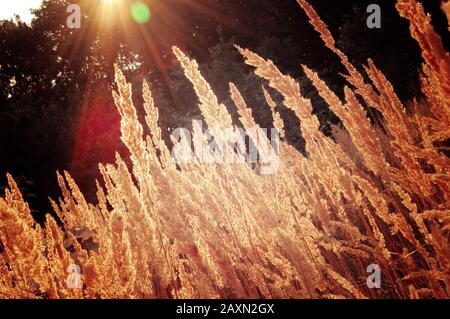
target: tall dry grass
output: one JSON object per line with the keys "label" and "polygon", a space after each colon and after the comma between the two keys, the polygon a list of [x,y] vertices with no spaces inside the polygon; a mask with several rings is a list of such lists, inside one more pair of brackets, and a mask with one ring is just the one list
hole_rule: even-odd
{"label": "tall dry grass", "polygon": [[[120,70],[116,69],[117,90],[113,97],[121,116],[122,140],[130,152],[131,170],[118,154],[115,163],[98,165],[104,181],[97,183],[98,204],[88,203],[67,171],[57,175],[63,197],[52,203],[62,227],[48,214],[44,228],[36,224],[13,179],[9,176],[9,188],[0,200],[0,298],[40,297],[45,298],[233,298],[448,298],[450,294],[450,174],[450,161],[436,145],[450,137],[450,60],[421,5],[414,0],[398,0],[398,13],[410,21],[411,33],[421,47],[424,61],[421,78],[424,100],[412,102],[408,110],[398,98],[391,84],[370,59],[364,69],[364,74],[352,65],[346,55],[336,47],[332,35],[312,7],[304,0],[297,0],[327,46],[340,58],[346,70],[345,99],[341,100],[315,72],[306,66],[302,68],[332,111],[342,120],[343,128],[336,128],[334,140],[321,133],[317,116],[313,114],[311,101],[301,95],[299,85],[293,78],[280,72],[273,63],[246,49],[238,48],[248,64],[254,67],[257,75],[267,80],[269,86],[284,96],[284,105],[294,111],[301,122],[301,134],[306,142],[307,158],[283,140],[280,147],[280,169],[273,175],[258,175],[248,164],[174,164],[158,125],[158,113],[148,84],[143,85],[147,128],[151,134],[145,135],[132,101],[131,87]],[[219,103],[212,89],[200,73],[197,63],[175,47],[174,52],[198,96],[200,108],[208,127],[256,126],[249,108],[235,85],[230,84],[230,92],[241,117],[241,124],[233,123],[225,106]],[[366,287],[367,265],[377,263],[382,270],[382,286],[379,290]],[[83,289],[67,289],[67,267],[71,264],[81,265]],[[283,122],[268,89],[262,88],[268,106],[273,113],[274,125],[284,138]],[[204,145],[208,140],[194,122],[193,142]],[[381,127],[370,123],[369,111],[372,117],[378,114]],[[442,9],[449,15],[448,2]]]}

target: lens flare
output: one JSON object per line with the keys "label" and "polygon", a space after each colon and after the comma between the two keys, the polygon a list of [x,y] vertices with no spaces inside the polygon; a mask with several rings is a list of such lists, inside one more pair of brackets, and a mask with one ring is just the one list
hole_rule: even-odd
{"label": "lens flare", "polygon": [[141,24],[146,23],[151,19],[151,12],[149,7],[144,3],[139,1],[132,4],[131,9],[131,13],[133,18],[136,22]]}

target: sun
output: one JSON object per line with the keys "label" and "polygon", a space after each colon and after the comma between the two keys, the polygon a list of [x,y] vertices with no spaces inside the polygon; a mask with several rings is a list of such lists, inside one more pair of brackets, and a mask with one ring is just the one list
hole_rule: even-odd
{"label": "sun", "polygon": [[99,4],[103,11],[109,11],[117,9],[122,5],[124,4],[124,2],[120,0],[101,0],[99,3]]}
{"label": "sun", "polygon": [[112,6],[116,6],[120,1],[121,0],[101,0],[101,4],[105,7]]}

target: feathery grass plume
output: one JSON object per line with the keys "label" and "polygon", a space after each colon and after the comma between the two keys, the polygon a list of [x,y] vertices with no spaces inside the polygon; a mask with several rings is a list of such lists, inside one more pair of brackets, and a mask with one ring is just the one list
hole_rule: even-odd
{"label": "feathery grass plume", "polygon": [[382,176],[386,174],[386,170],[389,166],[384,157],[379,140],[371,125],[370,121],[365,112],[352,91],[346,86],[344,90],[347,104],[342,104],[339,98],[335,94],[318,75],[303,64],[303,69],[306,75],[317,89],[320,95],[328,104],[331,110],[342,120],[344,127],[348,130],[353,142],[357,147],[365,161],[366,165],[376,174]]}
{"label": "feathery grass plume", "polygon": [[164,168],[174,168],[173,162],[170,156],[170,152],[162,139],[161,133],[161,129],[158,124],[159,114],[158,108],[155,107],[154,100],[151,93],[148,83],[144,79],[143,85],[143,89],[144,107],[146,114],[145,120],[151,132],[152,141],[156,149],[160,152],[160,156],[161,164]]}
{"label": "feathery grass plume", "polygon": [[[301,96],[300,92],[299,85],[294,79],[281,73],[272,61],[263,59],[255,53],[249,50],[237,47],[240,52],[246,59],[246,63],[256,68],[255,73],[260,76],[269,81],[269,85],[280,92],[284,98],[284,103],[293,110],[301,122],[301,132],[306,142],[306,149],[311,160],[310,164],[316,172],[327,171],[328,175],[322,174],[317,174],[323,185],[336,202],[339,202],[338,197],[344,194],[352,198],[349,172],[355,168],[351,160],[330,138],[325,136],[319,129],[319,123],[318,119],[312,112],[312,108],[311,101]],[[336,181],[345,183],[346,187],[338,186]]]}
{"label": "feathery grass plume", "polygon": [[394,145],[397,150],[396,155],[400,157],[404,166],[414,178],[408,178],[409,175],[396,179],[400,182],[405,181],[405,177],[409,183],[421,189],[426,194],[430,194],[430,188],[429,181],[422,173],[416,160],[408,150],[414,146],[409,131],[409,124],[405,114],[404,108],[393,90],[392,86],[378,69],[377,69],[369,58],[369,68],[365,67],[366,71],[378,90],[379,94],[375,91],[372,85],[366,84],[361,74],[349,61],[346,55],[336,47],[333,37],[325,24],[320,18],[312,7],[304,0],[297,0],[301,7],[304,9],[316,31],[320,33],[325,45],[333,51],[340,58],[342,63],[349,73],[349,76],[344,76],[348,82],[356,88],[356,92],[363,98],[368,105],[381,111],[385,119],[382,123],[393,138]]}
{"label": "feathery grass plume", "polygon": [[[255,73],[268,80],[270,85],[282,93],[285,99],[285,104],[296,112],[302,124],[302,132],[307,143],[306,147],[311,159],[307,164],[316,172],[327,171],[328,175],[318,173],[319,184],[323,185],[334,206],[339,206],[340,202],[339,197],[342,195],[350,198],[354,197],[351,185],[351,179],[347,171],[340,166],[339,161],[349,163],[349,161],[343,152],[329,139],[324,136],[319,130],[318,120],[312,113],[311,102],[300,95],[298,84],[291,78],[282,74],[271,61],[266,61],[254,53],[244,49],[238,48],[245,58],[247,63],[256,67]],[[329,204],[323,200],[322,219],[329,215]],[[338,188],[335,181],[347,184],[347,186]],[[346,215],[339,216],[344,219],[347,226],[349,222]],[[315,196],[320,197],[319,192]]]}
{"label": "feathery grass plume", "polygon": [[199,107],[209,128],[216,128],[223,130],[233,127],[231,118],[224,104],[219,104],[216,96],[208,83],[201,74],[198,67],[198,63],[194,60],[190,59],[177,47],[173,47],[173,51],[183,68],[185,75],[191,82],[200,101]]}
{"label": "feathery grass plume", "polygon": [[236,84],[230,83],[229,85],[230,89],[231,97],[237,108],[240,115],[240,120],[246,129],[254,128],[259,126],[255,121],[253,117],[251,108],[248,107],[241,94],[235,85]]}
{"label": "feathery grass plume", "polygon": [[57,289],[50,270],[50,266],[47,259],[44,255],[44,250],[45,246],[42,234],[42,229],[33,219],[28,205],[24,200],[12,176],[8,174],[8,179],[9,189],[5,190],[6,195],[4,199],[0,199],[0,241],[2,248],[2,259],[7,266],[4,270],[9,269],[6,274],[1,273],[12,280],[7,283],[10,288],[17,287],[17,297],[24,298],[36,297],[42,295],[52,298],[57,298]]}
{"label": "feathery grass plume", "polygon": [[192,132],[192,140],[194,151],[194,159],[196,164],[202,165],[209,164],[213,163],[213,155],[209,147],[208,148],[209,143],[208,139],[203,132],[203,129],[200,121],[194,120],[193,119],[192,124],[193,131]]}
{"label": "feathery grass plume", "polygon": [[[447,124],[450,123],[450,55],[443,47],[440,36],[435,32],[431,23],[431,19],[430,15],[426,15],[421,4],[414,0],[398,0],[396,7],[400,15],[408,19],[410,23],[410,27],[411,35],[416,39],[422,50],[422,56],[426,65],[429,69],[430,83],[436,85],[433,90],[437,95],[434,99],[438,104],[433,105],[432,110],[436,116],[443,116]],[[444,7],[444,11],[449,9],[445,9],[448,3]]]}
{"label": "feathery grass plume", "polygon": [[449,25],[448,29],[450,32],[450,1],[446,0],[444,0],[442,3],[442,9],[446,15],[447,17],[448,25]]}
{"label": "feathery grass plume", "polygon": [[121,139],[130,151],[134,174],[138,181],[140,187],[151,187],[147,184],[151,180],[144,178],[150,172],[150,164],[156,162],[156,155],[149,153],[143,140],[143,128],[138,119],[136,110],[133,104],[131,84],[127,82],[126,78],[118,66],[115,64],[115,77],[118,90],[113,92],[114,101],[121,117]]}
{"label": "feathery grass plume", "polygon": [[311,5],[305,0],[297,0],[298,4],[300,5],[307,15],[310,23],[320,35],[325,45],[337,55],[346,69],[349,75],[343,75],[346,80],[357,89],[357,93],[363,97],[369,106],[377,105],[378,99],[377,95],[370,84],[365,83],[364,78],[360,72],[352,65],[345,54],[341,50],[336,47],[334,38],[328,28]]}
{"label": "feathery grass plume", "polygon": [[[417,185],[415,190],[416,194],[422,192],[429,195],[431,191],[430,178],[422,171],[416,158],[419,158],[421,151],[412,144],[412,137],[409,131],[409,124],[402,106],[395,94],[391,85],[378,69],[373,64],[369,59],[369,66],[366,70],[372,80],[380,93],[379,103],[378,107],[382,106],[381,110],[385,116],[385,121],[388,127],[392,127],[388,130],[394,137],[396,141],[396,155],[401,158],[408,171],[402,178],[397,178],[402,182],[407,181],[413,185]],[[312,8],[303,1],[299,1],[309,15],[312,22],[316,28],[322,35],[327,45],[340,56],[343,63],[348,69],[348,61],[343,56],[342,52],[335,48],[332,39],[331,34],[327,32],[326,27],[320,20]],[[358,84],[358,74],[351,74],[355,78],[352,82]],[[368,101],[375,100],[370,96],[366,96],[364,100]],[[364,93],[364,87],[359,87],[360,92]],[[408,142],[411,145],[400,145]],[[442,187],[445,196],[446,191]],[[352,69],[348,70],[351,73]],[[396,106],[393,109],[392,105]],[[404,123],[401,125],[397,124]]]}
{"label": "feathery grass plume", "polygon": [[62,298],[77,298],[81,297],[78,290],[67,289],[66,284],[67,271],[69,264],[75,264],[69,252],[64,245],[64,235],[54,219],[49,215],[47,215],[44,231],[45,231],[45,244],[47,248],[47,260],[51,266],[50,271],[55,279],[57,290],[57,295]]}
{"label": "feathery grass plume", "polygon": [[395,155],[400,159],[403,166],[407,173],[397,179],[405,188],[414,187],[417,193],[422,192],[426,195],[430,195],[432,187],[430,184],[430,180],[422,170],[414,151],[417,147],[414,142],[409,126],[405,110],[402,104],[396,94],[391,84],[382,73],[373,63],[369,58],[369,66],[365,68],[368,75],[380,93],[380,109],[384,115],[388,115],[385,120],[386,125],[392,138],[391,143]]}
{"label": "feathery grass plume", "polygon": [[354,285],[341,275],[330,269],[329,272],[330,277],[337,282],[346,290],[352,294],[355,298],[362,299],[366,299],[366,296],[360,292],[360,290],[354,286]]}
{"label": "feathery grass plume", "polygon": [[[390,107],[385,107],[381,104],[380,97],[374,89],[372,85],[365,83],[363,76],[349,61],[347,56],[339,49],[335,45],[334,38],[324,22],[320,18],[317,13],[306,0],[296,0],[304,10],[310,20],[310,22],[318,33],[320,34],[324,44],[338,56],[349,74],[350,75],[343,75],[346,80],[353,86],[355,87],[356,91],[365,101],[370,106],[379,109],[383,114],[386,119],[386,125],[396,125],[390,130],[391,134],[395,134],[400,129],[404,130],[403,126],[399,125],[405,120],[402,115],[403,107],[398,107],[394,108]],[[393,96],[393,102],[397,106],[401,104],[396,96]],[[405,134],[401,137],[409,139],[409,134]]]}
{"label": "feathery grass plume", "polygon": [[251,108],[248,107],[241,94],[237,88],[233,83],[229,83],[230,89],[231,97],[237,108],[240,115],[240,120],[243,125],[245,129],[247,134],[249,135],[257,149],[259,157],[260,157],[258,163],[270,165],[274,159],[270,156],[278,156],[270,151],[271,147],[270,142],[265,133],[261,128],[255,121],[252,115]]}
{"label": "feathery grass plume", "polygon": [[271,110],[273,118],[274,126],[278,131],[280,135],[280,136],[283,140],[285,137],[284,123],[280,115],[276,110],[276,104],[275,102],[268,91],[263,86],[263,91],[265,99]]}
{"label": "feathery grass plume", "polygon": [[302,132],[305,138],[310,137],[318,131],[320,126],[318,119],[312,114],[312,106],[310,100],[303,98],[300,94],[300,89],[298,83],[291,77],[282,74],[272,61],[263,59],[255,53],[237,46],[238,51],[246,58],[246,63],[252,66],[256,67],[255,73],[259,76],[269,81],[270,86],[278,91],[283,95],[285,104],[297,114],[298,118],[302,120]]}

